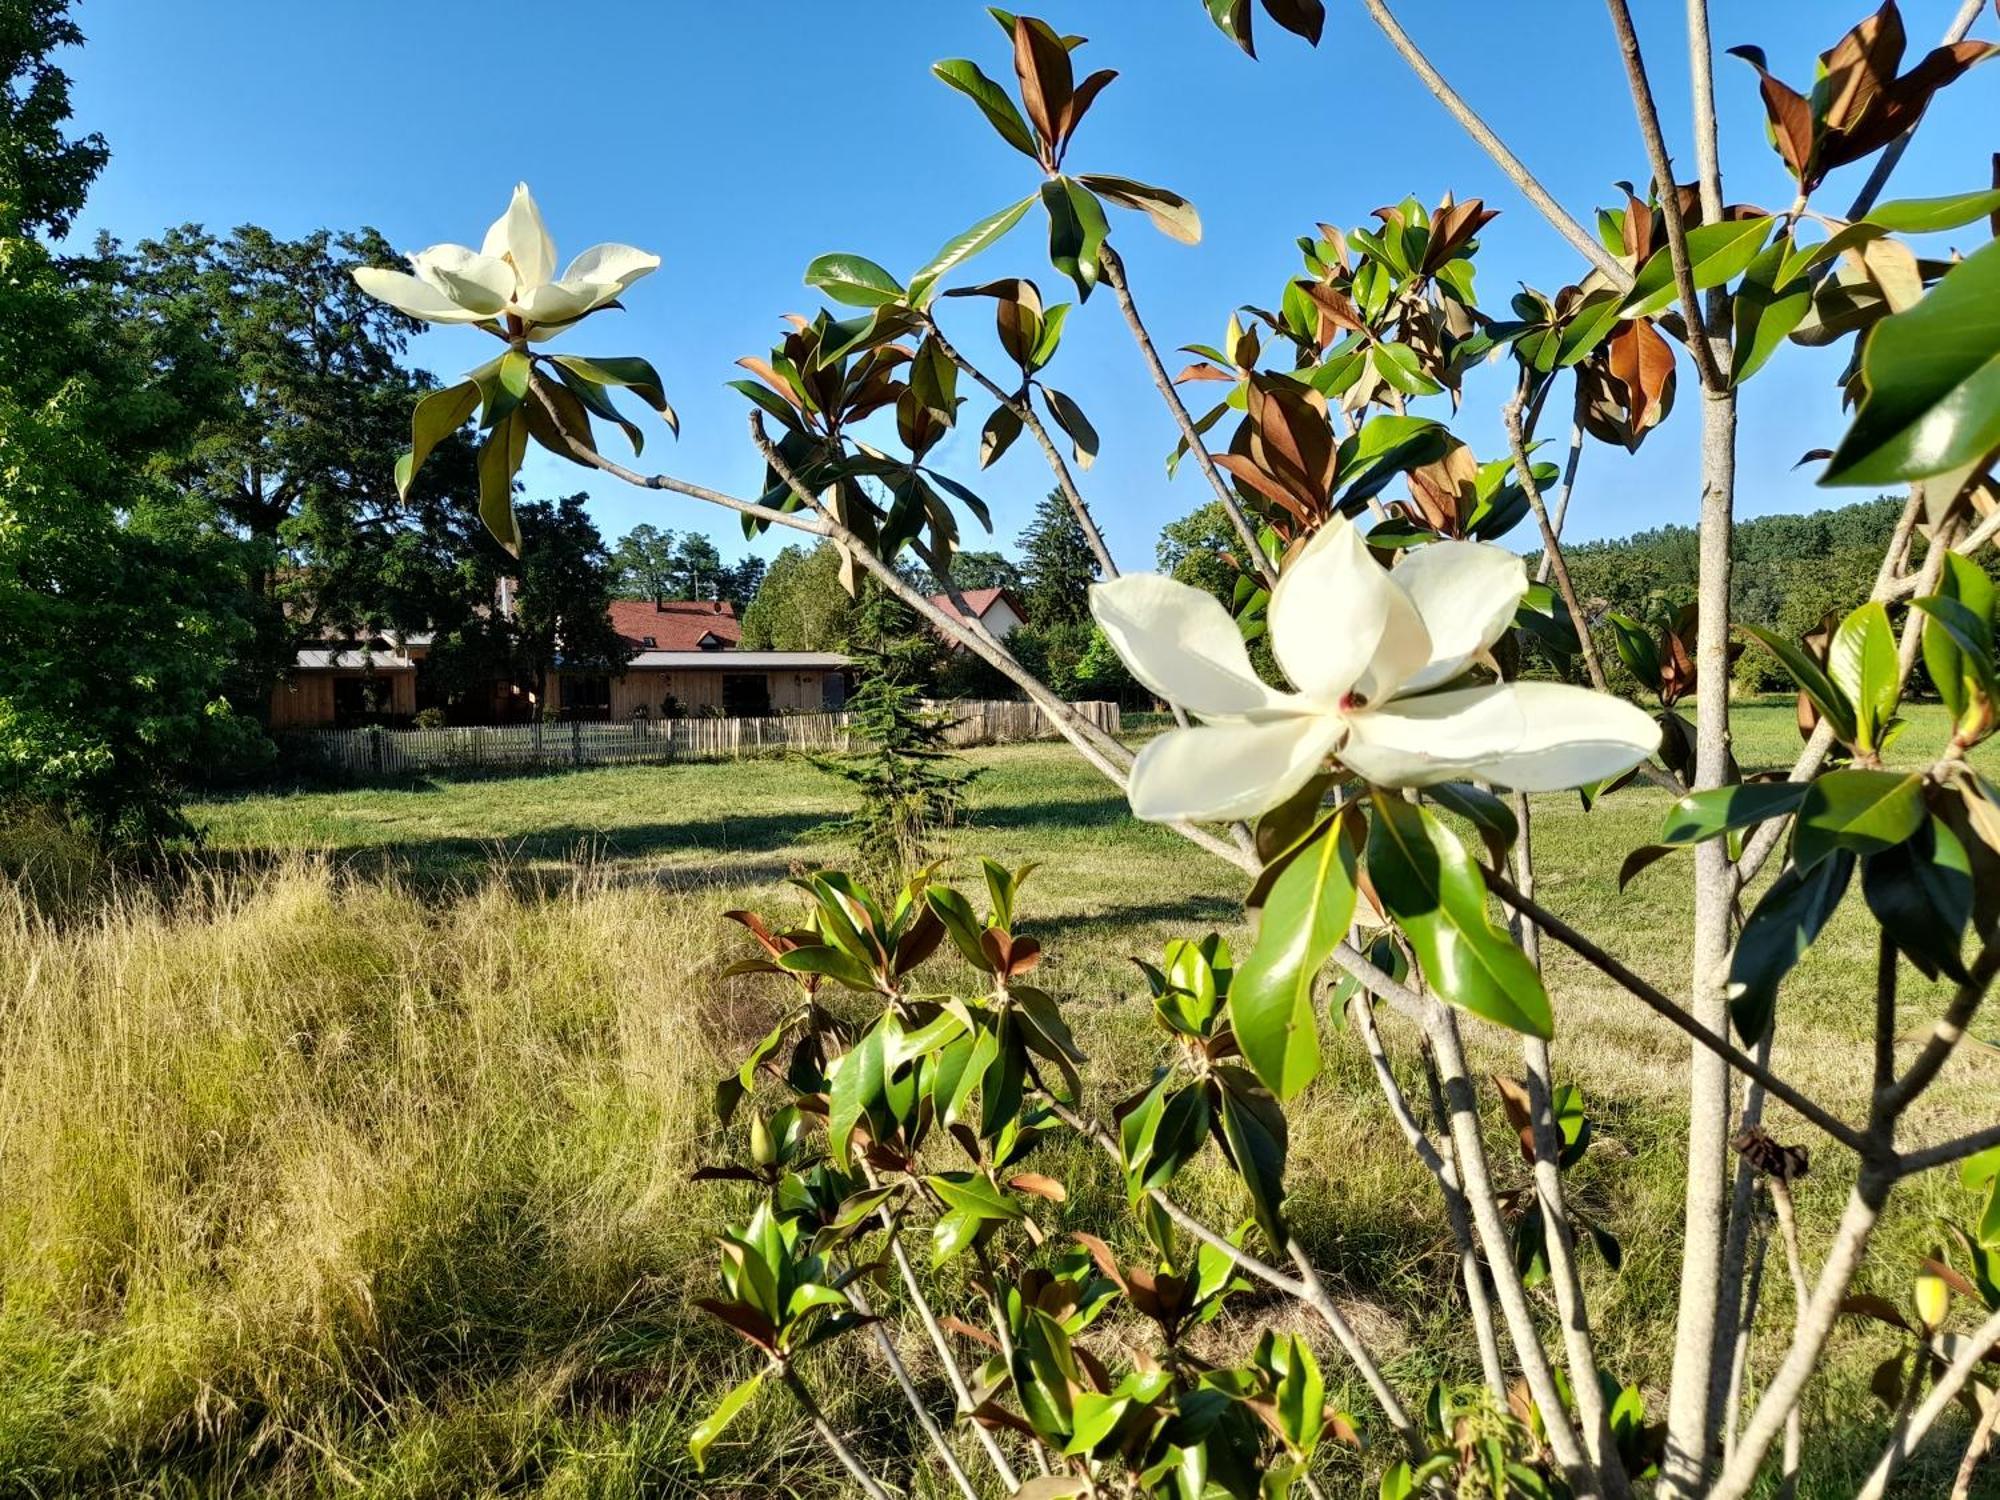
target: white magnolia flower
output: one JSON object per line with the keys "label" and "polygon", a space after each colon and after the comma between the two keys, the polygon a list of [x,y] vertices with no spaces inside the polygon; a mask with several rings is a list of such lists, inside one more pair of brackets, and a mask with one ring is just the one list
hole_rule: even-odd
{"label": "white magnolia flower", "polygon": [[436,323],[485,323],[489,320],[518,319],[527,338],[540,340],[618,297],[627,286],[660,266],[659,257],[623,244],[600,244],[580,254],[555,278],[555,248],[525,182],[517,185],[506,212],[490,227],[479,251],[457,244],[441,244],[408,256],[416,275],[374,267],[356,267],[352,274],[362,290],[413,317]]}
{"label": "white magnolia flower", "polygon": [[1446,690],[1510,625],[1528,586],[1523,559],[1496,546],[1444,540],[1410,551],[1392,574],[1375,562],[1358,530],[1336,518],[1285,568],[1269,602],[1268,627],[1277,661],[1298,692],[1279,692],[1257,678],[1234,620],[1210,594],[1157,574],[1131,574],[1091,589],[1091,612],[1138,681],[1206,722],[1167,732],[1144,746],[1130,775],[1129,796],[1135,815],[1153,821],[1250,817],[1272,808],[1302,787],[1330,755],[1371,784],[1413,788],[1467,777],[1526,792],[1572,788],[1624,773],[1656,751],[1661,731],[1648,715],[1621,698],[1552,682],[1492,683]]}

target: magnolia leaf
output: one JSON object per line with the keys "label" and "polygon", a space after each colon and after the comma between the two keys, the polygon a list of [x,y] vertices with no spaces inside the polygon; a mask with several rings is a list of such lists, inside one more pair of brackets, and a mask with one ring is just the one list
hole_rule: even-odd
{"label": "magnolia leaf", "polygon": [[1033,194],[988,216],[945,243],[931,259],[912,276],[907,298],[911,305],[920,308],[928,304],[939,280],[957,267],[995,244],[1015,226],[1035,202],[1037,195]]}
{"label": "magnolia leaf", "polygon": [[1026,123],[1009,95],[974,63],[965,59],[952,59],[933,64],[932,72],[943,82],[972,99],[1003,140],[1032,159],[1039,161],[1039,153]]}
{"label": "magnolia leaf", "polygon": [[1868,769],[1849,768],[1831,771],[1811,781],[1800,804],[1793,837],[1793,861],[1800,870],[1808,870],[1839,849],[1862,855],[1876,855],[1909,839],[1924,822],[1923,779],[1920,775]]}
{"label": "magnolia leaf", "polygon": [[1076,180],[1096,194],[1124,207],[1146,213],[1159,231],[1182,244],[1199,244],[1202,232],[1199,215],[1191,203],[1170,190],[1110,174],[1080,174]]}
{"label": "magnolia leaf", "polygon": [[512,555],[519,556],[521,536],[513,508],[513,479],[525,455],[529,433],[526,414],[517,407],[490,432],[478,455],[479,513],[491,536]]}
{"label": "magnolia leaf", "polygon": [[1427,982],[1447,1001],[1513,1030],[1547,1039],[1553,1036],[1553,1019],[1546,990],[1533,964],[1491,921],[1484,882],[1461,842],[1426,810],[1387,793],[1374,798],[1375,811],[1367,846],[1367,871],[1383,904],[1410,941]]}
{"label": "magnolia leaf", "polygon": [[1883,485],[1951,472],[2000,447],[2000,242],[1996,240],[1954,267],[1915,307],[1882,320],[1870,332],[1861,354],[1862,401],[1819,484],[1834,486]]}
{"label": "magnolia leaf", "polygon": [[1963,931],[1972,914],[1974,888],[1970,860],[1964,846],[1941,819],[1930,819],[1917,835],[1864,861],[1862,875],[1864,899],[1887,935],[1914,966],[1934,981],[1941,974],[1961,984],[1970,980],[1961,956]]}
{"label": "magnolia leaf", "polygon": [[1109,227],[1097,197],[1075,180],[1058,174],[1042,184],[1041,197],[1050,221],[1050,264],[1070,278],[1077,288],[1080,300],[1086,300],[1101,275],[1101,252]]}
{"label": "magnolia leaf", "polygon": [[1746,921],[1731,963],[1728,990],[1732,1019],[1745,1044],[1757,1044],[1772,1024],[1778,987],[1833,915],[1848,887],[1855,865],[1854,854],[1839,849],[1807,871],[1791,864],[1780,874]]}
{"label": "magnolia leaf", "polygon": [[1232,980],[1228,1001],[1231,1029],[1246,1061],[1280,1102],[1296,1097],[1319,1073],[1321,1059],[1313,990],[1321,967],[1346,935],[1356,905],[1356,852],[1338,817],[1327,819],[1304,847],[1293,853],[1265,896],[1256,944]]}
{"label": "magnolia leaf", "polygon": [[689,1451],[698,1473],[705,1470],[705,1454],[732,1421],[744,1411],[760,1390],[764,1373],[761,1369],[733,1388],[695,1429],[689,1439]]}
{"label": "magnolia leaf", "polygon": [[807,266],[804,281],[844,305],[872,308],[902,301],[906,291],[885,268],[861,256],[845,253],[820,255]]}
{"label": "magnolia leaf", "polygon": [[1809,792],[1810,782],[1777,781],[1739,784],[1689,793],[1677,801],[1666,813],[1660,843],[1675,846],[1702,842],[1722,834],[1758,824],[1794,811]]}
{"label": "magnolia leaf", "polygon": [[582,379],[599,385],[628,388],[663,418],[677,436],[679,431],[677,415],[665,396],[661,379],[649,361],[638,357],[589,358],[566,354],[552,356],[553,362]]}
{"label": "magnolia leaf", "polygon": [[1879,749],[1900,697],[1901,672],[1896,639],[1884,604],[1873,600],[1849,613],[1834,633],[1828,651],[1827,674],[1855,707],[1855,748],[1867,753]]}
{"label": "magnolia leaf", "polygon": [[1098,434],[1081,409],[1070,397],[1052,387],[1044,385],[1040,388],[1052,415],[1072,441],[1074,456],[1080,467],[1088,469],[1095,460],[1099,450]]}
{"label": "magnolia leaf", "polygon": [[[1766,216],[1696,226],[1686,232],[1688,259],[1696,291],[1720,286],[1746,270],[1757,256],[1774,221]],[[1620,312],[1630,319],[1658,314],[1672,305],[1678,296],[1670,249],[1664,246],[1654,252],[1640,269]]]}
{"label": "magnolia leaf", "polygon": [[406,500],[416,471],[439,443],[462,427],[479,405],[481,398],[478,382],[468,379],[459,384],[426,394],[415,406],[412,416],[412,448],[397,461],[396,476],[399,497]]}

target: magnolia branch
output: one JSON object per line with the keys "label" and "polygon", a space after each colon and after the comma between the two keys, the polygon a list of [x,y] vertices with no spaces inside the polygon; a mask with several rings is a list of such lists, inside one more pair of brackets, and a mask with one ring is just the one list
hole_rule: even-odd
{"label": "magnolia branch", "polygon": [[1866,1136],[1823,1108],[1720,1035],[1716,1034],[1641,976],[1492,870],[1483,870],[1487,885],[1502,901],[1520,910],[1549,934],[1733,1068],[1763,1085],[1773,1097],[1778,1098],[1834,1139],[1862,1156],[1879,1155],[1879,1150]]}
{"label": "magnolia branch", "polygon": [[1277,573],[1258,541],[1257,533],[1210,455],[1141,318],[1126,278],[1121,256],[1107,243],[1102,250],[1103,279],[1110,285],[1125,320],[1142,353],[1159,394],[1170,411],[1191,453],[1225,510],[1244,547],[1247,565],[1255,569],[1267,587],[1276,587]]}
{"label": "magnolia branch", "polygon": [[1403,29],[1384,0],[1362,0],[1365,7],[1380,30],[1430,92],[1570,245],[1621,289],[1630,285],[1631,275],[1592,235],[1549,194],[1540,182],[1447,81]]}

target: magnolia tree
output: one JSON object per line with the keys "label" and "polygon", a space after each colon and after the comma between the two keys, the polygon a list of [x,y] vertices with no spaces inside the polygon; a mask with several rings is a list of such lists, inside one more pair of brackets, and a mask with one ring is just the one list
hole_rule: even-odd
{"label": "magnolia tree", "polygon": [[[1112,238],[1113,208],[1193,243],[1200,220],[1175,192],[1068,164],[1111,71],[1077,75],[1082,38],[996,9],[1017,91],[963,59],[934,68],[1022,158],[1035,189],[955,237],[906,280],[855,253],[814,259],[805,280],[846,311],[792,318],[768,355],[741,360],[766,490],[739,498],[607,457],[598,423],[644,438],[611,397],[623,387],[674,421],[650,364],[548,350],[658,263],[623,245],[590,249],[563,272],[525,187],[476,250],[441,245],[360,283],[409,314],[493,333],[499,357],[418,405],[403,480],[440,438],[478,415],[482,513],[512,544],[511,481],[529,441],[608,475],[831,541],[853,585],[864,574],[1015,682],[1134,807],[1206,851],[1256,919],[1249,951],[1190,937],[1142,965],[1164,1044],[1150,1077],[1091,1077],[1019,920],[1024,872],[987,864],[977,900],[928,869],[880,893],[832,870],[801,880],[798,913],[731,912],[758,948],[731,972],[767,975],[791,1001],[718,1095],[739,1158],[699,1174],[755,1185],[755,1213],[723,1234],[714,1315],[757,1349],[758,1367],[692,1434],[696,1462],[761,1391],[782,1387],[860,1489],[880,1497],[907,1481],[860,1452],[822,1413],[820,1346],[869,1339],[898,1381],[944,1480],[965,1496],[1319,1494],[1313,1462],[1330,1445],[1358,1446],[1381,1493],[1737,1496],[1798,1474],[1803,1395],[1840,1318],[1877,1317],[1907,1340],[1868,1493],[1877,1495],[1954,1401],[1975,1412],[1963,1492],[2000,1414],[2000,1128],[1923,1141],[1904,1125],[1958,1047],[2000,962],[2000,795],[1968,762],[2000,703],[1994,589],[1973,558],[2000,527],[1989,471],[2000,436],[2000,246],[1942,261],[1915,254],[1904,235],[1985,231],[2000,191],[1885,202],[1884,187],[1933,94],[1997,49],[1968,39],[1977,3],[1909,70],[1895,0],[1836,40],[1799,93],[1800,63],[1740,47],[1797,195],[1778,212],[1722,197],[1705,0],[1689,3],[1694,181],[1675,173],[1626,0],[1607,0],[1645,150],[1623,204],[1598,211],[1594,235],[1553,199],[1376,0],[1361,0],[1374,24],[1579,259],[1567,283],[1482,309],[1473,270],[1492,212],[1476,198],[1378,208],[1371,226],[1304,235],[1300,273],[1170,376]],[[1842,351],[1851,425],[1823,459],[1827,484],[1910,487],[1869,601],[1814,641],[1752,632],[1798,681],[1807,741],[1790,769],[1746,774],[1730,753],[1730,569],[1738,392],[1785,340]],[[1580,1094],[1554,1072],[1558,1023],[1539,959],[1556,942],[1689,1039],[1682,1267],[1663,1410],[1601,1360],[1578,1254],[1618,1245],[1566,1202],[1564,1174],[1589,1141]],[[1326,1005],[1368,1056],[1389,1122],[1435,1182],[1458,1254],[1448,1298],[1471,1332],[1483,1378],[1466,1388],[1400,1384],[1330,1295],[1287,1210],[1288,1117],[1313,1109]],[[970,398],[982,417],[980,465],[1031,436],[1103,569],[1091,610],[1125,663],[1181,720],[1136,755],[1071,712],[964,608],[941,612],[906,581],[906,554],[943,582],[976,493],[930,461]],[[1022,276],[970,282],[968,266],[1040,210],[1051,264],[1082,303],[1106,286],[1191,459],[1239,538],[1234,609],[1167,578],[1118,574],[1079,480],[1099,441],[1080,402],[1049,382],[1072,308]],[[1691,381],[1698,396],[1700,595],[1661,633],[1604,622],[1647,704],[1615,698],[1563,561],[1562,532],[1588,439],[1636,450]],[[1687,850],[1696,901],[1681,994],[1652,985],[1535,898],[1528,792],[1580,788],[1588,801],[1638,777],[1674,793],[1657,843],[1625,856],[1622,880]],[[1773,1068],[1786,977],[1857,883],[1878,936],[1872,1088],[1854,1119]],[[1908,1305],[1852,1293],[1879,1217],[1900,1183],[1949,1167],[1970,1190],[1944,1250],[1918,1268]],[[1365,1408],[1338,1412],[1308,1338],[1270,1330],[1220,1363],[1189,1336],[1248,1286],[1297,1300],[1357,1375]],[[1036,1218],[1069,1194],[1037,1151],[1066,1136],[1122,1173],[1132,1221],[1055,1240]],[[1483,364],[1511,372],[1506,451],[1482,461],[1449,429],[1466,373]],[[1883,761],[1918,654],[1947,711],[1943,737]],[[1241,1186],[1241,1222],[1204,1223],[1176,1181],[1211,1146]],[[1853,1182],[1825,1243],[1806,1243],[1791,1206],[1810,1146],[1815,1169]],[[1003,366],[972,363],[944,327],[961,297],[993,308]],[[1901,1045],[1897,983],[1906,970],[1952,983],[1915,1046]],[[1466,1026],[1518,1034],[1519,1075],[1479,1084],[1466,1063]],[[1481,1126],[1487,1112],[1512,1127],[1531,1180],[1503,1191]],[[1262,0],[1270,22],[1316,44],[1322,0]],[[1392,1027],[1416,1039],[1428,1086],[1408,1095],[1386,1047]],[[937,1370],[910,1370],[884,1317],[920,1324]],[[1816,197],[1830,170],[1873,162],[1842,214]],[[1207,0],[1212,21],[1251,51],[1251,0]],[[1589,686],[1521,679],[1523,662],[1554,658]],[[1259,676],[1245,643],[1264,635],[1285,682]],[[1516,530],[1540,554],[1536,578],[1499,541]],[[1568,433],[1562,463],[1535,458],[1546,424]],[[1196,417],[1180,389],[1208,382],[1222,398]],[[1757,1325],[1783,1354],[1749,1360]],[[1093,1331],[1121,1303],[1118,1339]]]}

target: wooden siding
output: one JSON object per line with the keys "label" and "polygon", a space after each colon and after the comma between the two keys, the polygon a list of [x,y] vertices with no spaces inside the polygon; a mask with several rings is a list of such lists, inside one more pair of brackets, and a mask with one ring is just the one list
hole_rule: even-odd
{"label": "wooden siding", "polygon": [[413,669],[373,672],[357,669],[306,669],[287,674],[273,688],[269,705],[269,726],[276,730],[332,727],[335,722],[335,681],[372,679],[388,683],[390,716],[409,717],[416,712],[416,675]]}

